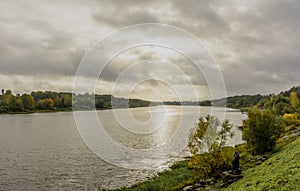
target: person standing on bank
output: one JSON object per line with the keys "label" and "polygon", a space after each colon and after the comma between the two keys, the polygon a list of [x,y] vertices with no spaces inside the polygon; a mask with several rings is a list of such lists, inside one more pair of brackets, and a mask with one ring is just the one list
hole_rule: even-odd
{"label": "person standing on bank", "polygon": [[233,173],[235,174],[239,174],[240,170],[239,171],[240,165],[239,160],[240,156],[239,158],[239,153],[237,152],[234,153],[234,158],[232,162],[233,169]]}

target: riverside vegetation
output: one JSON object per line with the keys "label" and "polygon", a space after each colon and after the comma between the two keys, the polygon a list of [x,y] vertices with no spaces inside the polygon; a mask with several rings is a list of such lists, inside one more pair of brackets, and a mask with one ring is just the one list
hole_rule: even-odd
{"label": "riverside vegetation", "polygon": [[143,107],[147,107],[152,103],[144,100],[136,99],[132,99],[118,98],[111,95],[83,94],[75,94],[64,92],[41,91],[33,92],[30,94],[21,94],[13,95],[12,90],[6,90],[2,89],[2,93],[0,96],[0,113],[27,113],[40,112],[63,111],[79,110],[100,109],[123,108]]}
{"label": "riverside vegetation", "polygon": [[[248,118],[243,121],[242,130],[242,137],[245,143],[231,147],[226,146],[226,139],[233,135],[231,131],[232,125],[226,120],[221,123],[213,116],[200,117],[197,125],[191,135],[189,146],[192,156],[189,160],[180,161],[172,165],[170,169],[159,173],[155,176],[146,181],[134,185],[130,187],[124,187],[115,190],[133,191],[144,190],[144,191],[175,190],[283,190],[296,190],[300,188],[300,168],[299,164],[300,150],[300,105],[299,101],[300,91],[300,87],[294,87],[289,90],[276,95],[260,96],[243,96],[231,97],[229,104],[234,105],[234,108],[247,108],[248,114]],[[243,178],[232,181],[225,180],[223,172],[232,169],[231,162],[235,151],[240,153],[240,161]]]}

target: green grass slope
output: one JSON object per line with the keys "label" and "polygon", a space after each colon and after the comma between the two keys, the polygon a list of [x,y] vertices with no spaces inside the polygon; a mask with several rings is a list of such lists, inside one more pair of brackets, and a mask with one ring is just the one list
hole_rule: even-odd
{"label": "green grass slope", "polygon": [[183,161],[175,163],[173,166],[172,165],[170,170],[168,170],[158,173],[158,175],[149,179],[149,180],[136,184],[128,188],[125,187],[114,190],[117,191],[178,191],[182,189],[185,185],[189,183],[189,181],[194,175],[192,171],[188,170],[188,161]]}
{"label": "green grass slope", "polygon": [[240,190],[245,191],[249,190],[250,191],[279,190],[283,190],[300,191],[300,136],[297,139],[289,144],[285,145],[280,151],[274,154],[267,160],[261,164],[253,168],[243,171],[244,178],[232,184],[227,188],[221,190],[232,191],[238,191]]}

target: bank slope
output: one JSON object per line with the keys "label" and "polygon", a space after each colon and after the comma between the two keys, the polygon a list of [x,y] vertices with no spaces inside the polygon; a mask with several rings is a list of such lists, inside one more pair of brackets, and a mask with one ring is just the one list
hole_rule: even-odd
{"label": "bank slope", "polygon": [[300,136],[296,140],[286,145],[278,152],[273,155],[267,160],[263,163],[253,168],[247,170],[243,172],[244,178],[234,183],[224,190],[228,191],[245,190],[253,191],[260,190],[300,190]]}

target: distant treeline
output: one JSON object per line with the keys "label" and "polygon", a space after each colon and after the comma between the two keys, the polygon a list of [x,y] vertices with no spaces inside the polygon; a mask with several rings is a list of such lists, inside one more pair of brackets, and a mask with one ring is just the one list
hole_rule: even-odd
{"label": "distant treeline", "polygon": [[244,95],[230,96],[230,97],[213,100],[212,101],[208,100],[198,102],[194,101],[172,101],[162,102],[166,105],[186,105],[211,106],[223,107],[225,106],[229,108],[242,109],[246,110],[251,108],[266,109],[271,109],[275,111],[277,113],[290,113],[292,112],[291,107],[290,96],[293,91],[297,96],[298,97],[300,97],[300,86],[296,86],[288,90],[280,92],[278,95],[273,94],[267,95],[255,94],[257,95]]}
{"label": "distant treeline", "polygon": [[231,108],[238,108],[236,109],[245,108],[249,108],[258,105],[262,100],[265,101],[269,100],[271,96],[272,95],[264,95],[258,94],[254,95],[245,95],[231,96],[229,97],[216,100],[213,100],[212,106],[225,106]]}
{"label": "distant treeline", "polygon": [[[291,105],[291,95],[292,93],[299,97],[300,97],[300,86],[296,86],[286,91],[281,92],[277,95],[273,94],[267,95],[255,94],[257,95],[244,95],[232,96],[212,101],[208,100],[196,102],[197,101],[176,101],[156,102],[152,102],[139,99],[134,99],[118,98],[111,95],[85,94],[76,94],[64,92],[43,91],[32,92],[31,94],[13,95],[11,91],[2,89],[2,93],[0,96],[0,113],[36,112],[43,111],[62,111],[75,109],[76,110],[101,109],[122,108],[147,107],[151,105],[158,105],[162,104],[169,105],[180,105],[203,106],[225,106],[231,108],[241,109],[246,110],[251,108],[266,109],[271,109],[276,113],[281,114],[293,112]],[[72,98],[74,102],[72,105]]]}
{"label": "distant treeline", "polygon": [[226,102],[226,107],[240,109],[247,109],[251,108],[264,109],[271,109],[277,113],[281,113],[281,114],[293,112],[291,108],[291,95],[295,96],[300,97],[300,86],[295,86],[288,90],[280,92],[278,95],[273,94],[267,95],[255,94],[257,95],[245,95],[233,96],[216,100],[213,100],[212,105],[215,106],[224,106]]}
{"label": "distant treeline", "polygon": [[[65,111],[75,109],[75,110],[98,109],[124,108],[141,107],[145,107],[150,106],[151,102],[143,100],[137,99],[133,99],[117,98],[113,96],[109,95],[82,94],[74,94],[65,92],[41,91],[33,92],[30,94],[19,94],[13,95],[12,90],[6,90],[2,89],[2,93],[0,96],[0,113],[28,113],[32,112],[53,111]],[[74,103],[72,106],[72,100],[74,97]]]}
{"label": "distant treeline", "polygon": [[194,101],[169,101],[163,102],[164,105],[182,105],[197,106],[211,106],[212,104],[212,102],[208,100],[204,100],[206,101],[198,101],[200,102]]}
{"label": "distant treeline", "polygon": [[78,110],[83,110],[96,108],[94,109],[102,109],[121,108],[129,108],[142,107],[146,107],[150,106],[151,102],[149,101],[138,99],[117,98],[111,95],[105,95],[91,94],[85,93],[87,94],[83,94],[73,95],[74,97],[73,109]]}

